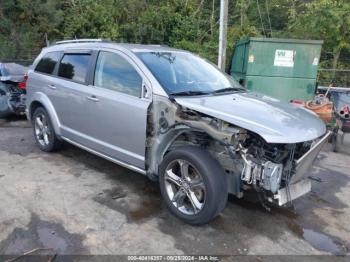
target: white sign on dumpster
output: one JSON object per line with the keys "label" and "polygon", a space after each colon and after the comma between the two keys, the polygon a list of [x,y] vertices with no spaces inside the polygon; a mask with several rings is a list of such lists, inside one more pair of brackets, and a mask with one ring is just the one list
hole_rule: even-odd
{"label": "white sign on dumpster", "polygon": [[294,50],[278,50],[278,48],[275,52],[274,66],[289,67],[294,67],[294,54],[295,56]]}

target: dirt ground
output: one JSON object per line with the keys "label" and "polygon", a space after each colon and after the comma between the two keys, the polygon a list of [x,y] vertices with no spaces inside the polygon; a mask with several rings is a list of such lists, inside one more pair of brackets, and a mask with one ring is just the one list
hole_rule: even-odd
{"label": "dirt ground", "polygon": [[312,192],[294,202],[292,207],[284,209],[274,208],[269,212],[256,203],[230,197],[227,207],[222,214],[208,225],[198,227],[185,224],[172,216],[162,202],[157,183],[152,182],[140,175],[67,144],[60,152],[51,154],[41,152],[35,144],[30,126],[25,120],[15,118],[0,123],[0,254],[17,255],[36,248],[49,248],[55,254],[167,254],[264,255],[289,255],[350,254],[350,156],[323,150],[308,175],[312,181]]}

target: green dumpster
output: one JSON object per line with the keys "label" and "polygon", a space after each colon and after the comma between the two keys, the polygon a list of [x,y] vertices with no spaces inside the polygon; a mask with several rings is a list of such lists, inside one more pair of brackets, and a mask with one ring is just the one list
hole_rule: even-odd
{"label": "green dumpster", "polygon": [[268,38],[252,38],[242,39],[236,44],[232,58],[230,73],[232,77],[238,81],[244,86],[250,90],[256,91],[288,102],[292,99],[298,99],[307,100],[312,98],[315,93],[317,73],[321,49],[323,42],[324,41]]}

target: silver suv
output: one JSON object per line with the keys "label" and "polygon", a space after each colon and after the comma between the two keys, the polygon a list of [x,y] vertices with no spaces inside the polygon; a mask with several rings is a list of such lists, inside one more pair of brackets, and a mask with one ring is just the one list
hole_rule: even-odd
{"label": "silver suv", "polygon": [[59,42],[53,46],[43,49],[30,70],[27,85],[27,115],[33,126],[35,138],[40,149],[49,152],[59,149],[64,141],[159,181],[161,192],[168,207],[176,216],[191,224],[206,224],[224,209],[229,193],[241,198],[246,191],[255,192],[263,203],[281,206],[312,190],[310,181],[303,176],[327,139],[326,128],[322,121],[306,109],[295,107],[272,98],[247,91],[231,78],[209,62],[189,52],[156,45],[143,45],[121,44],[99,40],[86,39]]}

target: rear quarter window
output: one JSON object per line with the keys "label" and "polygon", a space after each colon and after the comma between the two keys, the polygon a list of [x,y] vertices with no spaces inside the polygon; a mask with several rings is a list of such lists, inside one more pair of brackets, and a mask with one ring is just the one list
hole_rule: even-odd
{"label": "rear quarter window", "polygon": [[58,76],[78,82],[85,83],[86,78],[89,65],[89,61],[91,56],[90,54],[65,54],[63,57],[59,66]]}
{"label": "rear quarter window", "polygon": [[37,72],[39,72],[47,74],[53,74],[54,69],[60,58],[61,54],[58,52],[52,52],[45,54],[41,59],[34,70]]}

